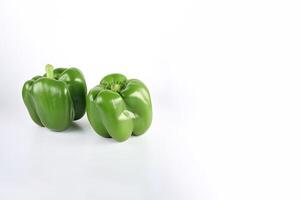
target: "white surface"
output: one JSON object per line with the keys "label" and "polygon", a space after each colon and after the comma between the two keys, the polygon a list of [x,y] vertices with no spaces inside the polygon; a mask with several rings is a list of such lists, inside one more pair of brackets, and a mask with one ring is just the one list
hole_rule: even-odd
{"label": "white surface", "polygon": [[[76,199],[131,199],[176,199],[233,200],[300,199],[300,164],[299,160],[300,148],[299,124],[300,118],[299,72],[300,34],[299,26],[300,8],[298,1],[169,1],[165,0],[143,1],[67,1],[1,0],[0,5],[0,75],[0,196],[0,200],[23,199],[33,200]],[[91,128],[85,116],[66,132],[55,133],[35,125],[29,117],[21,99],[21,89],[24,82],[35,75],[43,73],[43,68],[48,62],[58,67],[79,66],[87,80],[88,88],[93,88],[105,74],[116,72],[124,73],[130,78],[139,78],[147,84],[151,92],[154,112],[153,124],[147,133],[140,137],[133,137],[122,144],[97,136]]]}

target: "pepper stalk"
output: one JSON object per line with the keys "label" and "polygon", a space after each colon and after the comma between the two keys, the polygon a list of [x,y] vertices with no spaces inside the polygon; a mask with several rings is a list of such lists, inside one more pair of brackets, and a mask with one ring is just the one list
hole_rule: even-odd
{"label": "pepper stalk", "polygon": [[53,72],[54,68],[51,64],[47,64],[45,67],[46,75],[47,78],[53,79],[54,77],[54,73]]}

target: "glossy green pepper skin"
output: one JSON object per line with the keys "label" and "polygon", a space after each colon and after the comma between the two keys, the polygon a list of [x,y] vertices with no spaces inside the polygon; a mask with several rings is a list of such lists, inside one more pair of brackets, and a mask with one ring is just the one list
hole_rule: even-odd
{"label": "glossy green pepper skin", "polygon": [[47,73],[43,76],[36,76],[24,83],[22,93],[23,100],[32,119],[35,123],[43,127],[46,127],[54,131],[62,131],[68,128],[73,120],[79,119],[85,114],[86,100],[86,93],[87,91],[84,77],[80,70],[76,68],[59,68],[53,69],[52,65],[47,65],[46,68]]}
{"label": "glossy green pepper skin", "polygon": [[132,134],[137,136],[144,134],[151,124],[152,120],[152,107],[150,95],[148,89],[141,81],[134,79],[127,80],[125,76],[121,74],[111,74],[104,77],[101,81],[99,85],[91,89],[87,97],[87,114],[89,122],[95,131],[100,135],[107,138],[111,137],[117,141],[121,142],[127,140]]}

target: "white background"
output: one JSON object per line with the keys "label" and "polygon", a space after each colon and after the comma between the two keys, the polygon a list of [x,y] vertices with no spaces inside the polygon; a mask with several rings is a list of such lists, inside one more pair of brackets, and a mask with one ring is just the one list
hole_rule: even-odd
{"label": "white background", "polygon": [[[137,200],[146,199],[233,200],[300,199],[300,133],[299,129],[300,113],[300,70],[300,11],[299,1],[272,1],[262,0],[242,1],[154,0],[150,1],[130,0],[90,1],[60,0],[42,1],[0,0],[0,7],[0,189],[0,200],[23,199],[33,200],[72,199],[108,199]],[[36,75],[44,73],[44,67],[48,62],[58,67],[79,67],[84,74],[89,89],[96,85],[105,74],[116,72],[123,73],[130,78],[138,78],[147,84],[152,96],[154,115],[152,126],[145,135],[120,143],[96,135],[85,116],[65,132],[58,133],[39,127],[32,122],[22,101],[21,89],[24,82]]]}

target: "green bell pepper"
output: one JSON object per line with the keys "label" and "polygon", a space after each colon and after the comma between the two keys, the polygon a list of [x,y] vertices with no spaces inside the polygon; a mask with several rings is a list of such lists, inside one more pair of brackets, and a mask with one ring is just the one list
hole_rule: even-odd
{"label": "green bell pepper", "polygon": [[84,77],[80,70],[76,68],[59,68],[53,69],[53,65],[46,65],[46,74],[43,76],[36,76],[29,80],[23,85],[22,94],[23,100],[32,119],[35,123],[43,127],[45,127],[55,131],[62,131],[68,128],[73,120],[79,119],[85,114],[86,100],[86,93],[87,91]]}
{"label": "green bell pepper", "polygon": [[141,81],[134,79],[127,80],[125,76],[121,74],[111,74],[104,77],[98,85],[89,91],[87,98],[87,113],[88,119],[94,130],[100,135],[107,138],[111,137],[117,141],[121,142],[127,140],[132,134],[137,136],[142,134],[150,127],[152,120],[152,107],[150,95],[148,89]]}

